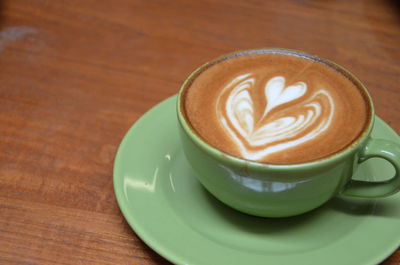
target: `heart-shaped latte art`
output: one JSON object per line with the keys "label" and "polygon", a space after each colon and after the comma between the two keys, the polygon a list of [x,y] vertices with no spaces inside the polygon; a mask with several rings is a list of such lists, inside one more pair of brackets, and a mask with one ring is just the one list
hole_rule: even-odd
{"label": "heart-shaped latte art", "polygon": [[[224,87],[217,103],[217,112],[219,120],[239,149],[242,156],[247,159],[254,160],[260,160],[265,158],[269,155],[301,144],[311,140],[323,133],[331,124],[334,113],[334,104],[332,96],[325,90],[318,90],[312,93],[307,93],[307,85],[303,82],[298,82],[292,85],[285,87],[285,78],[281,76],[277,76],[270,79],[264,86],[265,106],[259,119],[255,121],[255,115],[254,104],[250,92],[255,86],[256,81],[255,77],[250,74],[244,74],[237,77]],[[270,112],[285,104],[287,105],[286,112],[291,114],[287,116],[279,116],[279,109],[275,115],[275,119],[270,117]],[[290,112],[292,108],[294,112]]]}

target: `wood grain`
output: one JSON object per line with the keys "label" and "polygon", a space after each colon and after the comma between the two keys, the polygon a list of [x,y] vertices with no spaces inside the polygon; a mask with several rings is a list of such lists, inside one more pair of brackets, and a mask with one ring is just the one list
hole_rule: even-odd
{"label": "wood grain", "polygon": [[[353,0],[322,1],[206,0],[191,1],[179,0],[57,1],[35,0],[30,1],[8,0],[0,2],[0,264],[170,264],[144,244],[129,227],[120,213],[113,193],[112,170],[115,153],[124,134],[137,119],[158,102],[176,93],[185,77],[200,64],[221,54],[235,50],[264,47],[279,47],[302,50],[335,61],[353,72],[369,88],[375,103],[377,114],[400,133],[399,77],[400,69],[400,1]],[[400,264],[400,250],[382,263],[386,265]]]}

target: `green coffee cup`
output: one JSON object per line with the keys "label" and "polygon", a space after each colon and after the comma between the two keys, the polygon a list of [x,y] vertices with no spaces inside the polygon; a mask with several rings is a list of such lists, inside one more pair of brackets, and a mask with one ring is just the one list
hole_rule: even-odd
{"label": "green coffee cup", "polygon": [[[183,84],[179,93],[177,108],[181,141],[186,158],[196,174],[197,178],[208,191],[225,204],[235,209],[248,214],[264,217],[287,217],[301,214],[315,209],[339,194],[358,197],[371,198],[388,196],[400,190],[400,144],[382,139],[374,139],[370,137],[375,118],[372,101],[366,89],[358,79],[342,67],[332,62],[320,59],[304,53],[279,49],[265,49],[245,52],[283,52],[294,53],[314,58],[337,70],[349,78],[365,91],[367,103],[371,110],[367,126],[355,141],[344,149],[326,157],[309,162],[296,164],[271,164],[246,160],[225,153],[215,148],[203,140],[193,128],[185,115],[183,100],[183,95],[193,81],[202,71],[215,63],[243,52],[226,55],[203,65],[193,72]],[[373,157],[381,158],[390,162],[395,168],[395,176],[386,181],[364,181],[351,179],[360,164]]]}

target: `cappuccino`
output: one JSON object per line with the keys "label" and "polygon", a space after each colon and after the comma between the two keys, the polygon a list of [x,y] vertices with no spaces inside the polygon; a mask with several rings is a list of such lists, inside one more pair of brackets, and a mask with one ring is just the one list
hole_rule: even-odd
{"label": "cappuccino", "polygon": [[274,164],[292,164],[308,162],[323,158],[342,150],[353,143],[364,130],[371,115],[371,109],[367,96],[354,80],[334,64],[329,64],[314,57],[299,53],[274,49],[276,50],[256,50],[228,55],[204,66],[190,78],[183,96],[183,111],[193,130],[207,143],[220,151],[242,159]]}

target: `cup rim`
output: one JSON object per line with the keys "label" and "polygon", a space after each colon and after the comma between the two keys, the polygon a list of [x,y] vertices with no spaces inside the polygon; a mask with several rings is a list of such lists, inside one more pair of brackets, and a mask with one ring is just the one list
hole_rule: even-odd
{"label": "cup rim", "polygon": [[[219,160],[224,160],[225,163],[234,164],[243,164],[254,169],[262,169],[266,168],[279,170],[284,168],[296,170],[302,168],[333,164],[341,160],[349,154],[356,151],[363,142],[367,140],[373,128],[375,115],[373,102],[371,96],[366,88],[361,81],[348,70],[342,66],[332,61],[297,50],[278,48],[262,48],[260,49],[241,50],[228,53],[206,62],[194,70],[185,80],[181,86],[178,94],[177,105],[177,110],[178,120],[184,131],[194,143],[213,157]],[[337,71],[348,79],[358,88],[369,105],[368,122],[361,133],[352,142],[342,149],[326,156],[310,161],[299,163],[283,164],[262,162],[241,158],[224,152],[207,143],[196,131],[191,125],[187,118],[185,113],[182,99],[187,89],[198,75],[213,65],[225,60],[236,57],[251,54],[265,54],[263,53],[281,54],[300,57],[313,60],[326,65],[331,68]]]}

